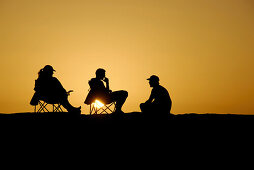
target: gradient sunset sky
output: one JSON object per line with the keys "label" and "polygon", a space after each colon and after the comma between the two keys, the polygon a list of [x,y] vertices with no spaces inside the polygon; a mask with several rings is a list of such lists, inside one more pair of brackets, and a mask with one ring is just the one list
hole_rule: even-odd
{"label": "gradient sunset sky", "polygon": [[88,113],[88,106],[83,103],[89,90],[88,80],[95,76],[96,68],[104,68],[112,90],[126,90],[130,93],[123,108],[125,112],[139,111],[139,104],[147,100],[150,94],[151,89],[146,79],[153,74],[158,75],[161,80],[161,85],[167,88],[173,100],[172,113],[233,113],[254,114],[254,0],[248,0],[0,0],[0,78],[1,82],[0,89],[0,113],[32,112],[34,108],[28,104],[33,94],[34,84],[38,71],[47,64],[52,65],[56,71],[55,75],[62,83],[66,90],[74,90],[69,99],[74,106],[82,106],[82,113]]}

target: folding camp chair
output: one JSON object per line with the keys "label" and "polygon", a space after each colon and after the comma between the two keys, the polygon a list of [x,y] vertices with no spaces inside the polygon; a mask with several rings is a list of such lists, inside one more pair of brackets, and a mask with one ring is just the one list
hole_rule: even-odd
{"label": "folding camp chair", "polygon": [[102,105],[104,106],[98,107],[97,107],[95,103],[90,104],[90,115],[95,114],[109,114],[114,112],[115,110],[115,102],[111,102],[113,103]]}
{"label": "folding camp chair", "polygon": [[63,106],[59,103],[48,103],[42,100],[39,100],[38,104],[38,108],[37,105],[35,105],[34,110],[35,113],[37,113],[50,112],[51,109],[48,108],[48,105],[52,105],[52,112],[63,112],[62,108],[60,107]]}
{"label": "folding camp chair", "polygon": [[[63,112],[61,105],[62,106],[60,103],[55,103],[51,101],[49,102],[48,100],[42,99],[40,98],[37,105],[36,101],[37,103],[36,98],[39,97],[35,95],[37,94],[35,93],[32,99],[32,101],[34,97],[35,99],[33,100],[35,100],[34,104],[30,104],[35,106],[34,108],[34,112],[37,113],[50,112],[50,110],[52,110],[52,112]],[[73,93],[73,90],[69,90],[67,93],[68,97],[72,91]],[[48,105],[52,105],[52,109],[49,109],[48,106]],[[37,106],[38,104],[39,108],[37,110]]]}

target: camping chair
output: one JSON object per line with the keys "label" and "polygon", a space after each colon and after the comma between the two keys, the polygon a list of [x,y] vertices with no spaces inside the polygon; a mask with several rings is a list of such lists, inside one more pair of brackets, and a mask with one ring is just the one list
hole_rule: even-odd
{"label": "camping chair", "polygon": [[[63,112],[61,105],[62,106],[60,103],[55,103],[47,101],[41,99],[39,100],[37,105],[35,105],[34,110],[35,114],[36,113],[51,112],[49,111],[52,110],[52,112]],[[67,95],[70,95],[71,92],[73,92],[73,90],[71,90],[67,92]],[[50,109],[49,110],[48,105],[52,105],[52,109]],[[39,105],[39,108],[36,106]]]}
{"label": "camping chair", "polygon": [[51,109],[48,108],[48,105],[52,105],[52,111],[53,112],[63,112],[62,108],[60,107],[63,106],[59,103],[48,103],[42,100],[39,100],[38,103],[39,109],[36,104],[35,106],[34,109],[35,114],[36,113],[51,112],[50,109],[51,111]]}
{"label": "camping chair", "polygon": [[104,104],[100,103],[97,99],[94,103],[90,104],[90,115],[95,114],[110,114],[114,112],[115,110],[115,102],[112,102],[108,104]]}
{"label": "camping chair", "polygon": [[95,87],[97,86],[92,83],[91,84],[91,79],[89,82],[90,89],[88,90],[89,92],[86,98],[84,103],[88,105],[90,105],[90,115],[95,114],[109,114],[114,112],[115,110],[115,102],[107,99],[108,97],[105,96],[103,97],[99,94],[100,98],[104,98],[104,100],[105,103],[101,103],[98,99],[97,92],[96,90],[91,90],[96,88]]}

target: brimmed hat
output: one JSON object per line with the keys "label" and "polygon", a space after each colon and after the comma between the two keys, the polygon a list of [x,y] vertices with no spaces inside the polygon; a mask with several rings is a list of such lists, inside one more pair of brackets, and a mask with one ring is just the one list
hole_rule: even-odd
{"label": "brimmed hat", "polygon": [[47,65],[42,69],[45,71],[55,71],[51,65]]}

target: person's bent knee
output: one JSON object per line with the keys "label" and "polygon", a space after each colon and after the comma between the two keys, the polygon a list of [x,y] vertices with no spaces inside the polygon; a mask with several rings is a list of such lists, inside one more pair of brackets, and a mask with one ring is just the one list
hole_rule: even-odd
{"label": "person's bent knee", "polygon": [[126,91],[122,91],[124,97],[127,98],[128,96],[128,92]]}
{"label": "person's bent knee", "polygon": [[128,92],[124,90],[121,90],[121,92],[120,90],[118,94],[120,95],[118,96],[124,99],[126,99],[128,96]]}

